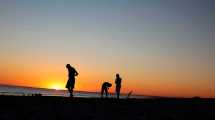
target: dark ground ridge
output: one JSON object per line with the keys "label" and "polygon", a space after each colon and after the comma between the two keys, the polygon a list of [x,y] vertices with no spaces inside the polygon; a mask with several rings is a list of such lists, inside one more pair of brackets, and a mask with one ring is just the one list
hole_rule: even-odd
{"label": "dark ground ridge", "polygon": [[80,98],[58,97],[36,96],[0,96],[0,120],[50,120],[112,120],[194,120],[198,119],[205,120],[215,120],[215,99],[209,99],[193,98],[189,99],[185,98],[167,98],[145,99],[121,99],[119,100],[111,98],[112,99],[88,98]]}

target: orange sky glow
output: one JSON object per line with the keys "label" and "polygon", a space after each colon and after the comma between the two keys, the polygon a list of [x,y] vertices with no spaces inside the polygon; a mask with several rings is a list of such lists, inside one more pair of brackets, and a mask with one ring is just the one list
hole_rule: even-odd
{"label": "orange sky glow", "polygon": [[199,96],[202,97],[215,97],[215,73],[214,75],[215,67],[215,39],[215,33],[214,14],[215,12],[214,1],[203,2],[192,0],[170,0],[165,2],[161,0],[157,2],[149,0],[126,0],[122,2],[122,0],[62,0],[19,0],[0,0],[0,84],[17,85],[43,88],[60,89],[64,89],[67,81],[67,74],[66,64],[70,64],[76,68],[79,73],[76,81],[75,90],[80,91],[85,91],[100,92],[101,84],[106,80],[114,85],[110,88],[111,93],[115,91],[114,84],[115,74],[119,73],[122,78],[122,93],[129,93],[131,90],[135,94],[158,96],[189,97]]}

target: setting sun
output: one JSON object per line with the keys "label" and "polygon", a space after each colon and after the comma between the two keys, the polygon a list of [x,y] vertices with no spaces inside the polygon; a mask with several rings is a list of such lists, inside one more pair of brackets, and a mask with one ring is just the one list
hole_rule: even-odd
{"label": "setting sun", "polygon": [[50,89],[60,90],[64,89],[64,86],[61,84],[56,84],[58,83],[50,85]]}

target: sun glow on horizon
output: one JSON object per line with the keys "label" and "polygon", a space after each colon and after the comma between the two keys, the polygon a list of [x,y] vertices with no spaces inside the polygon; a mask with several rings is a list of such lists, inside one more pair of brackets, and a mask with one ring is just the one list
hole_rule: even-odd
{"label": "sun glow on horizon", "polygon": [[51,89],[60,90],[64,90],[65,88],[62,84],[58,83],[54,83],[50,85],[49,88]]}

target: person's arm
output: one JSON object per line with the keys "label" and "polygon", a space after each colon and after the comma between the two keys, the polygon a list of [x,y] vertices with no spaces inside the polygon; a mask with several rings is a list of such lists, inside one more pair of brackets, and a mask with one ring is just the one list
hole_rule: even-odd
{"label": "person's arm", "polygon": [[78,76],[79,73],[77,72],[75,68],[73,68],[74,75],[77,76]]}
{"label": "person's arm", "polygon": [[75,70],[75,76],[78,76],[79,73]]}

